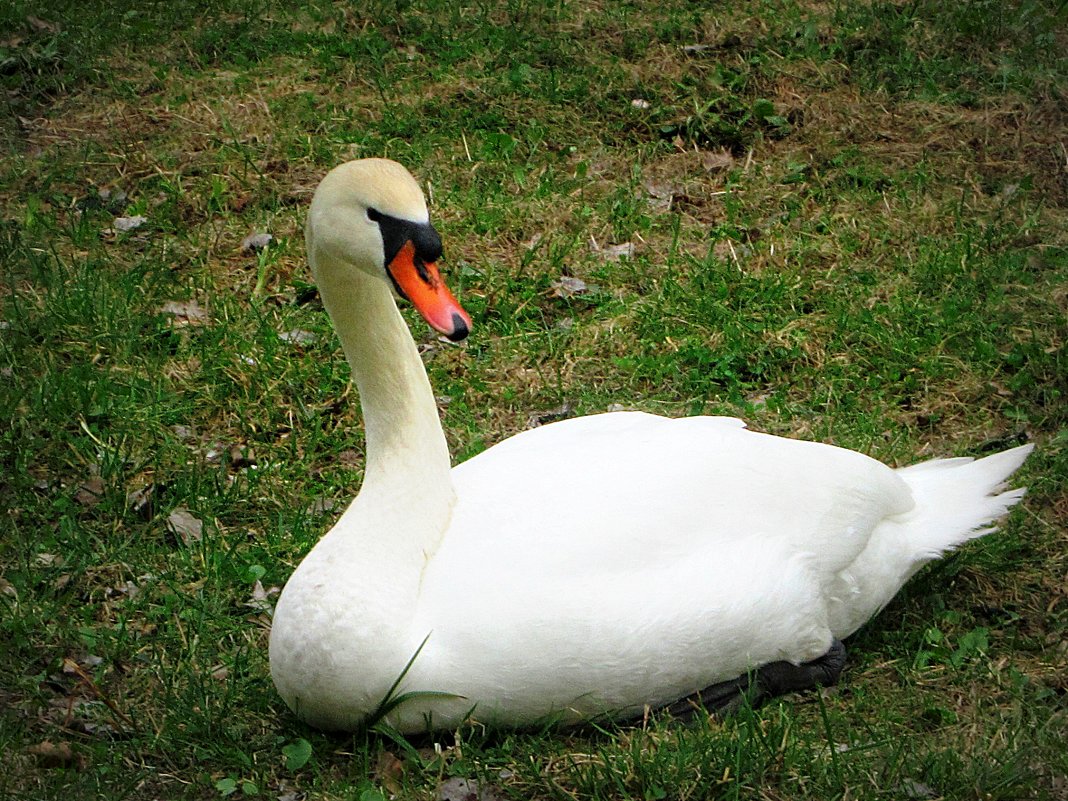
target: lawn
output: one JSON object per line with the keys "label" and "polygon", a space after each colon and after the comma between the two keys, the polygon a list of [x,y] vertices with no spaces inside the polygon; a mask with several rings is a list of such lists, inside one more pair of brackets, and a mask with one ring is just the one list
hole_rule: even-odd
{"label": "lawn", "polygon": [[[0,10],[0,500],[0,799],[443,799],[1064,799],[1068,794],[1068,66],[1068,9],[1054,0],[826,3],[789,0],[446,3],[231,0],[133,5],[13,0]],[[299,723],[273,691],[265,651],[276,592],[360,486],[363,430],[349,373],[304,261],[302,221],[316,183],[337,162],[382,155],[404,162],[425,186],[445,246],[444,275],[474,320],[472,337],[458,345],[439,340],[409,311],[457,462],[530,425],[623,407],[671,415],[734,414],[760,431],[839,444],[899,466],[933,456],[978,455],[1030,440],[1039,446],[1017,478],[1030,492],[998,532],[929,567],[849,643],[850,661],[839,687],[685,724],[655,713],[638,725],[494,732],[474,722],[455,732],[409,741],[382,730],[328,737]]]}

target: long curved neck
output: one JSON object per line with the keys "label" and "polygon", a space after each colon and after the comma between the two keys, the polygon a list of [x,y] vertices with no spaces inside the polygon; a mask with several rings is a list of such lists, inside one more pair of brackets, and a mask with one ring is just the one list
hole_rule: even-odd
{"label": "long curved neck", "polygon": [[[432,550],[444,527],[454,499],[450,475],[450,459],[433,392],[415,344],[386,283],[356,269],[317,269],[321,297],[338,333],[359,393],[366,431],[366,469],[358,502],[365,510],[369,504],[379,514],[399,515],[420,520],[424,539],[419,547]],[[317,266],[330,256],[312,249],[309,256]]]}
{"label": "long curved neck", "polygon": [[271,637],[272,671],[297,701],[308,691],[305,679],[311,677],[354,708],[373,710],[404,670],[428,632],[411,628],[420,602],[424,570],[442,542],[455,504],[448,453],[432,391],[415,344],[396,306],[388,284],[348,264],[327,264],[329,256],[315,249],[313,236],[308,236],[308,249],[322,298],[340,338],[358,388],[365,421],[367,459],[364,483],[358,496],[294,571],[276,605]]}

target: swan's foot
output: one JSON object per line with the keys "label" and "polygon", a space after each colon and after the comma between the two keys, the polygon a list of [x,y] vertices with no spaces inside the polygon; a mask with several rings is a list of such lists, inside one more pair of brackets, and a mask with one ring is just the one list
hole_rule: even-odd
{"label": "swan's foot", "polygon": [[846,662],[846,650],[844,644],[836,639],[826,654],[814,660],[797,665],[784,661],[770,663],[745,676],[713,685],[664,707],[672,716],[682,719],[688,719],[701,710],[722,716],[734,712],[746,699],[753,709],[779,695],[836,684]]}

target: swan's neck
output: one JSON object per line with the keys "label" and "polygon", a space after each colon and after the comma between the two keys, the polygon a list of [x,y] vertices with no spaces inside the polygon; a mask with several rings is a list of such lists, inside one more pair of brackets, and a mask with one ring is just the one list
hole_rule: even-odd
{"label": "swan's neck", "polygon": [[[353,510],[360,509],[361,519],[391,529],[360,532],[375,538],[393,539],[395,548],[407,539],[427,556],[436,546],[446,526],[454,499],[450,475],[450,459],[433,392],[417,349],[385,280],[378,280],[358,269],[318,269],[320,294],[341,341],[359,393],[366,431],[366,462],[364,482]],[[322,254],[314,254],[312,259],[328,258]]]}
{"label": "swan's neck", "polygon": [[389,284],[349,264],[328,263],[329,255],[316,249],[310,230],[307,245],[323,302],[337,330],[359,392],[366,429],[366,466],[364,483],[356,499],[295,570],[276,605],[271,636],[271,670],[284,697],[297,710],[305,699],[318,699],[328,706],[332,699],[344,699],[347,717],[337,718],[323,706],[324,719],[350,727],[381,703],[429,633],[412,627],[420,600],[424,569],[444,539],[455,502],[447,448],[432,391],[416,346],[393,299]]}

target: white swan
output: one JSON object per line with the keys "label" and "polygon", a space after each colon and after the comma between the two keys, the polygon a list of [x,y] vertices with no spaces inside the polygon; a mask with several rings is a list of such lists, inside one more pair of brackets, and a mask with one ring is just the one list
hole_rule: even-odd
{"label": "white swan", "polygon": [[[570,721],[606,713],[623,715],[666,704],[770,662],[815,660],[881,609],[922,564],[983,532],[1024,494],[1022,488],[994,495],[1032,449],[1028,445],[978,460],[943,459],[895,470],[851,450],[749,432],[734,418],[667,419],[643,413],[613,413],[568,420],[519,434],[452,469],[429,381],[391,290],[406,295],[434,328],[455,340],[467,335],[471,322],[441,281],[434,264],[442,249],[418,185],[402,165],[373,158],[344,164],[326,175],[312,201],[306,232],[310,265],[351,367],[365,414],[367,461],[363,487],[354,502],[297,568],[277,602],[270,641],[271,672],[278,691],[300,718],[323,729],[351,730],[388,708],[387,722],[403,733],[458,725],[466,718],[517,726],[553,715]],[[385,700],[413,693],[391,710]]]}

